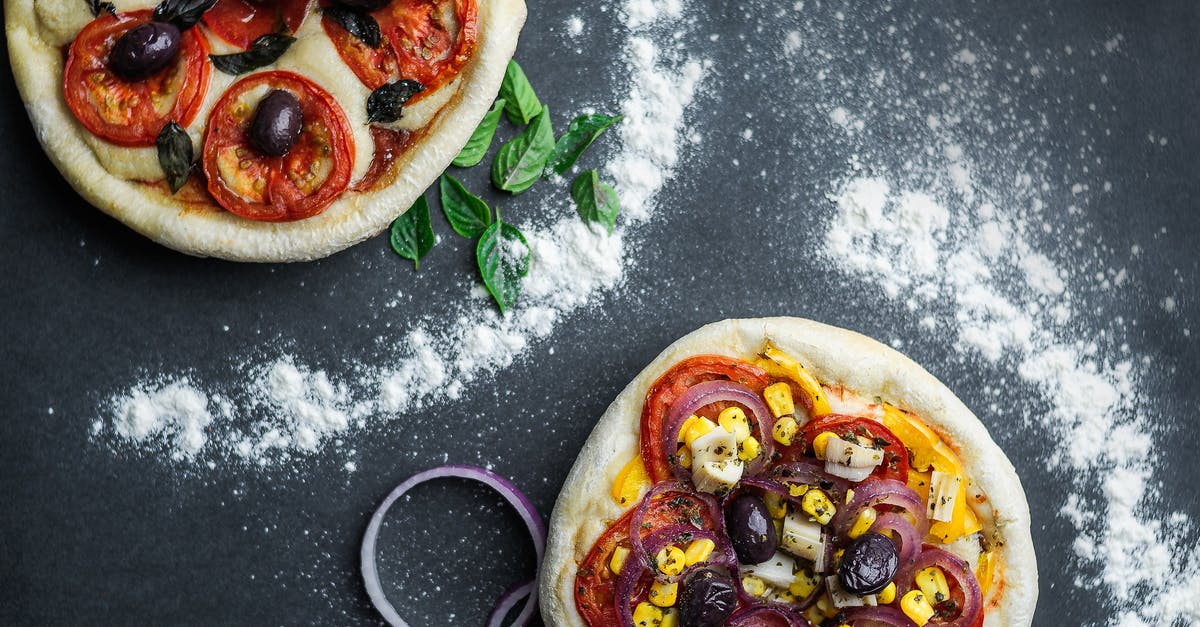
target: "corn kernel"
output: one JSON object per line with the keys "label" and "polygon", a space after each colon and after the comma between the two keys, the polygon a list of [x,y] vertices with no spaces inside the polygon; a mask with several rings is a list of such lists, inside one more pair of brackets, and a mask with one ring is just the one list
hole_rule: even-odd
{"label": "corn kernel", "polygon": [[618,546],[614,550],[609,562],[609,566],[613,573],[619,575],[630,553],[630,549],[624,547]]}
{"label": "corn kernel", "polygon": [[811,486],[804,484],[799,484],[789,483],[787,485],[789,493],[792,497],[800,497],[807,493]]}
{"label": "corn kernel", "polygon": [[840,610],[833,604],[831,599],[827,594],[823,594],[818,600],[815,606],[823,614],[825,618],[831,618],[836,616]]}
{"label": "corn kernel", "polygon": [[876,510],[872,507],[866,507],[857,515],[853,524],[847,535],[851,538],[858,538],[867,532],[874,524],[877,518]]}
{"label": "corn kernel", "polygon": [[894,582],[890,582],[886,587],[877,594],[877,602],[881,605],[889,605],[894,602],[896,595],[896,585]]}
{"label": "corn kernel", "polygon": [[685,551],[685,566],[691,566],[702,562],[706,562],[711,554],[715,549],[715,545],[712,540],[705,538],[700,538],[690,542]]}
{"label": "corn kernel", "polygon": [[769,386],[763,390],[763,394],[767,404],[776,418],[787,415],[792,415],[795,411],[794,402],[790,385],[785,382],[779,382]]}
{"label": "corn kernel", "polygon": [[781,591],[777,591],[771,600],[774,601],[788,604],[792,604],[796,603],[796,597],[786,590]]}
{"label": "corn kernel", "polygon": [[911,590],[901,598],[901,609],[905,615],[919,627],[926,625],[934,613],[934,609],[927,601],[923,593],[919,590]]}
{"label": "corn kernel", "polygon": [[651,587],[649,594],[649,599],[652,604],[659,607],[669,607],[675,605],[678,588],[678,583],[665,583],[656,581]]}
{"label": "corn kernel", "polygon": [[764,495],[764,502],[768,510],[770,516],[777,519],[782,518],[787,515],[787,507],[786,503],[781,495],[775,492],[767,491]]}
{"label": "corn kernel", "polygon": [[844,500],[844,504],[848,504],[853,500],[854,494],[854,490],[848,488]]}
{"label": "corn kernel", "polygon": [[946,578],[942,570],[935,566],[931,566],[919,571],[915,578],[916,583],[927,599],[931,599],[933,604],[940,603],[949,598],[949,590]]}
{"label": "corn kernel", "polygon": [[690,447],[695,440],[704,435],[710,432],[716,428],[716,424],[707,418],[696,416],[692,416],[684,422],[680,430],[680,435],[686,445]]}
{"label": "corn kernel", "polygon": [[734,435],[737,442],[741,442],[751,435],[750,425],[745,413],[740,407],[732,406],[722,411],[718,417],[718,424],[730,433]]}
{"label": "corn kernel", "polygon": [[656,564],[659,571],[668,576],[672,576],[679,575],[683,570],[686,560],[684,552],[674,545],[668,545],[660,550],[656,556]]}
{"label": "corn kernel", "polygon": [[777,420],[772,429],[772,434],[775,441],[782,445],[786,446],[791,445],[793,439],[798,431],[799,427],[794,418],[790,416],[786,416]]}
{"label": "corn kernel", "polygon": [[690,448],[686,446],[682,446],[677,450],[676,455],[680,465],[686,469],[690,469],[692,465],[692,453]]}
{"label": "corn kernel", "polygon": [[661,609],[647,602],[641,602],[635,608],[632,616],[635,627],[661,627],[663,618],[663,613]]}
{"label": "corn kernel", "polygon": [[833,432],[826,431],[817,435],[814,439],[813,446],[816,457],[823,460],[825,458],[826,450],[829,439],[837,436]]}
{"label": "corn kernel", "polygon": [[802,510],[807,513],[815,520],[823,525],[828,524],[836,512],[836,507],[828,497],[822,490],[814,488],[807,491],[804,495],[802,501]]}
{"label": "corn kernel", "polygon": [[811,595],[816,589],[820,582],[819,577],[806,568],[797,573],[795,580],[789,586],[788,591],[798,599],[804,599]]}
{"label": "corn kernel", "polygon": [[750,461],[756,458],[759,454],[760,448],[760,444],[756,438],[751,436],[744,439],[738,446],[738,457],[743,461]]}
{"label": "corn kernel", "polygon": [[814,605],[805,610],[803,615],[812,625],[820,625],[824,622],[825,618],[824,614]]}
{"label": "corn kernel", "polygon": [[679,627],[680,621],[680,614],[678,610],[672,608],[670,609],[663,609],[662,612],[663,617],[660,623],[660,627]]}
{"label": "corn kernel", "polygon": [[766,592],[766,587],[764,581],[757,577],[750,575],[744,575],[741,580],[742,586],[746,593],[755,597],[762,597]]}
{"label": "corn kernel", "polygon": [[832,561],[834,565],[840,564],[841,559],[844,554],[844,549],[838,549],[833,553],[832,557]]}

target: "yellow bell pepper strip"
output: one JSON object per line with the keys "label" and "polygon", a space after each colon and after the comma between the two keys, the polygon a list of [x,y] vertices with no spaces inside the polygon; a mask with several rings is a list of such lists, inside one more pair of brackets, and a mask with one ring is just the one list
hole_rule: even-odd
{"label": "yellow bell pepper strip", "polygon": [[643,491],[649,488],[651,482],[648,473],[643,464],[640,455],[635,454],[631,460],[626,464],[618,474],[612,486],[611,493],[613,499],[621,506],[626,506],[637,502]]}
{"label": "yellow bell pepper strip", "polygon": [[832,413],[826,394],[819,382],[802,364],[776,347],[772,342],[768,341],[765,345],[762,353],[763,359],[756,360],[756,365],[765,370],[773,376],[781,376],[793,380],[810,400],[814,417]]}

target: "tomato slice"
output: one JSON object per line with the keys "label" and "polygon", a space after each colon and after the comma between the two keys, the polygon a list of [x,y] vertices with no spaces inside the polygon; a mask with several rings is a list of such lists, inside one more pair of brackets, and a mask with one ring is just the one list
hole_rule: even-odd
{"label": "tomato slice", "polygon": [[395,79],[416,80],[427,88],[413,97],[412,102],[431,93],[457,75],[473,54],[477,41],[477,21],[478,9],[476,0],[394,0],[386,6],[371,13],[379,24],[383,40],[378,48],[369,47],[326,16],[321,22],[342,58],[363,84],[373,90]]}
{"label": "tomato slice", "polygon": [[108,67],[107,58],[116,41],[126,32],[151,20],[152,11],[144,10],[116,15],[104,14],[85,26],[70,47],[64,73],[64,93],[67,104],[78,121],[94,135],[113,143],[125,146],[152,146],[163,126],[173,120],[185,127],[192,122],[203,104],[211,73],[211,65],[208,61],[209,46],[203,35],[194,27],[183,32],[178,55],[174,63],[157,74],[139,82],[130,82],[116,76]]}
{"label": "tomato slice", "polygon": [[218,0],[215,5],[204,14],[203,19],[206,26],[218,37],[226,42],[244,49],[249,48],[256,37],[281,30],[294,34],[300,27],[308,13],[310,0]]}
{"label": "tomato slice", "polygon": [[392,166],[398,156],[406,149],[413,139],[413,134],[406,130],[396,130],[372,126],[371,131],[375,146],[373,158],[368,170],[361,179],[353,184],[350,190],[358,192],[366,192],[391,182],[384,177],[391,173]]}
{"label": "tomato slice", "polygon": [[[210,117],[203,150],[203,168],[210,193],[222,207],[239,216],[262,221],[288,221],[306,218],[320,213],[348,187],[352,169],[354,149],[350,125],[343,111],[331,95],[306,78],[290,72],[272,71],[248,77],[234,84],[216,105]],[[275,89],[289,90],[299,101],[303,118],[302,131],[290,152],[282,157],[268,157],[250,146],[247,132],[259,102],[267,92]]]}
{"label": "tomato slice", "polygon": [[[617,577],[608,567],[613,552],[618,545],[629,547],[630,521],[638,508],[634,507],[609,526],[595,543],[577,570],[576,585],[576,606],[586,624],[594,627],[620,624],[614,601]],[[666,491],[660,494],[648,505],[643,522],[644,536],[663,527],[697,523],[697,517],[703,528],[714,530],[716,523],[712,518],[712,512],[704,502],[687,492]],[[644,597],[648,588],[648,576],[634,588],[633,600]]]}
{"label": "tomato slice", "polygon": [[878,478],[895,480],[907,484],[909,468],[908,453],[902,441],[883,425],[873,419],[836,414],[830,414],[816,418],[804,425],[802,433],[804,446],[783,447],[779,462],[784,463],[797,460],[806,455],[812,454],[813,441],[821,432],[830,431],[845,439],[860,435],[876,440],[884,449],[884,462],[871,473]]}
{"label": "tomato slice", "polygon": [[746,361],[717,355],[700,355],[685,359],[674,366],[657,380],[648,391],[642,412],[640,449],[643,462],[653,481],[657,483],[671,477],[671,470],[662,444],[665,415],[671,404],[689,388],[698,383],[714,380],[729,380],[743,384],[759,392],[771,381],[765,371]]}

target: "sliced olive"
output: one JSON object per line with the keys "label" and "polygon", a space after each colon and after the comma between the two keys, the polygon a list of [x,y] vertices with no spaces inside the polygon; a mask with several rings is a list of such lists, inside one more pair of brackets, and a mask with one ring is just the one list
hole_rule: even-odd
{"label": "sliced olive", "polygon": [[295,95],[286,90],[276,89],[263,98],[259,104],[249,129],[249,142],[256,149],[267,156],[280,157],[286,155],[294,145],[302,128],[302,111],[298,100]]}
{"label": "sliced olive", "polygon": [[389,4],[392,0],[337,0],[338,3],[348,7],[368,11],[375,11]]}
{"label": "sliced olive", "polygon": [[778,544],[776,529],[763,500],[754,494],[742,494],[732,501],[725,510],[725,521],[728,534],[739,561],[745,564],[757,564],[768,560],[776,551]]}
{"label": "sliced olive", "polygon": [[738,601],[737,595],[733,582],[729,576],[711,569],[700,569],[693,572],[684,580],[678,602],[681,627],[716,627],[724,624],[736,608]]}
{"label": "sliced olive", "polygon": [[898,551],[895,544],[887,537],[877,532],[868,532],[851,542],[845,549],[838,568],[837,575],[842,587],[853,594],[864,595],[874,594],[882,590],[895,576],[898,566]]}
{"label": "sliced olive", "polygon": [[113,73],[126,81],[140,81],[150,77],[168,67],[178,55],[181,36],[179,29],[170,23],[148,22],[125,32],[115,43],[109,55],[108,64]]}

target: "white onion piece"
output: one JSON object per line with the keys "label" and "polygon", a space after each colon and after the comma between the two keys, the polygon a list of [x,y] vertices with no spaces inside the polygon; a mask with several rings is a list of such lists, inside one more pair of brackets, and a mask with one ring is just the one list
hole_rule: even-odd
{"label": "white onion piece", "polygon": [[[378,533],[387,512],[397,500],[415,486],[430,480],[451,477],[469,479],[483,483],[496,491],[515,508],[527,527],[533,540],[538,568],[541,564],[545,549],[546,527],[536,509],[525,495],[521,493],[511,481],[486,469],[463,465],[447,465],[420,472],[406,480],[390,492],[372,516],[364,536],[360,554],[362,575],[369,598],[386,622],[393,627],[409,627],[387,599],[380,582],[376,562],[376,546]],[[532,580],[511,590],[499,599],[489,618],[488,627],[498,627],[507,613],[522,599],[527,599],[524,608],[510,625],[517,627],[527,624],[537,609],[537,573]]]}
{"label": "white onion piece", "polygon": [[867,467],[857,468],[844,465],[827,459],[825,465],[825,471],[829,474],[854,482],[859,482],[869,477],[875,468]]}

